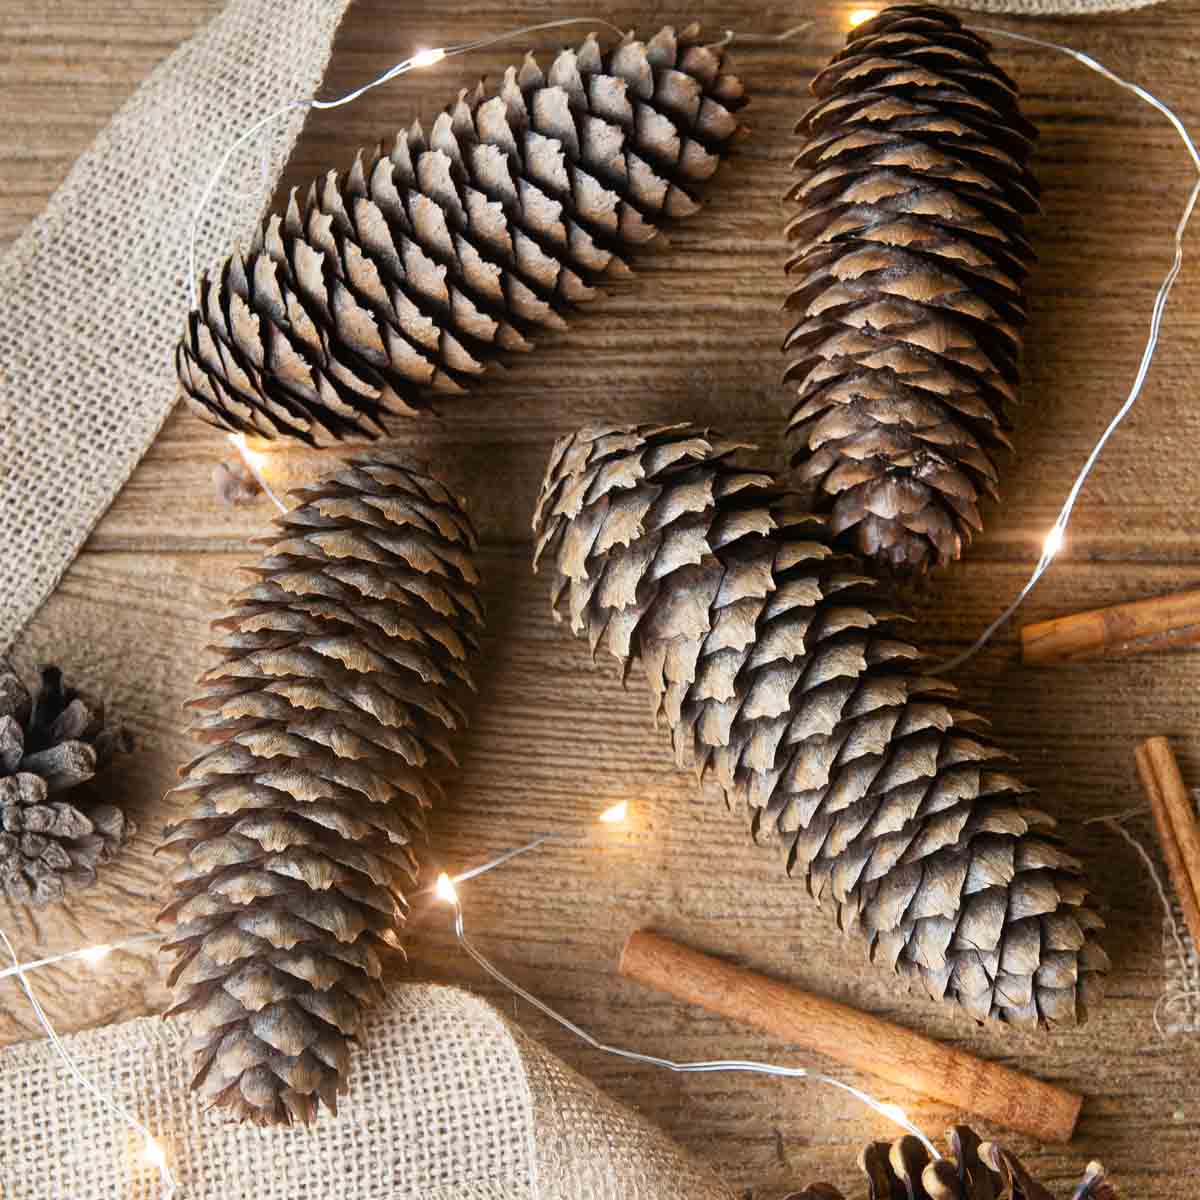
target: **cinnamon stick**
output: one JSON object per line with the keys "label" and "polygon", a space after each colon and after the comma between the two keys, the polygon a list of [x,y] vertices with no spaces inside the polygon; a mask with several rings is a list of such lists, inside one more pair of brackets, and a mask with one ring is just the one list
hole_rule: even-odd
{"label": "cinnamon stick", "polygon": [[1134,754],[1138,772],[1154,818],[1154,822],[1166,866],[1194,943],[1200,948],[1200,832],[1193,805],[1168,740],[1163,737],[1154,737],[1141,743]]}
{"label": "cinnamon stick", "polygon": [[657,934],[641,931],[630,935],[620,959],[620,974],[833,1059],[1044,1141],[1069,1141],[1083,1100],[1080,1096],[942,1044],[887,1021],[679,945]]}
{"label": "cinnamon stick", "polygon": [[1021,631],[1022,661],[1029,665],[1052,665],[1149,652],[1179,646],[1200,643],[1200,590],[1192,590],[1075,614],[1070,616],[1024,626]]}

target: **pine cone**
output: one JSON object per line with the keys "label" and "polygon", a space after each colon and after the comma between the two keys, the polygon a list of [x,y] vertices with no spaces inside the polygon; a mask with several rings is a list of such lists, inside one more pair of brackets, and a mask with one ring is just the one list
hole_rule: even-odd
{"label": "pine cone", "polygon": [[179,378],[194,407],[212,424],[259,437],[293,436],[314,445],[321,436],[377,435],[388,412],[411,414],[430,407],[433,396],[461,391],[492,360],[529,348],[538,330],[561,328],[564,315],[593,296],[602,276],[624,269],[621,254],[655,236],[655,222],[689,215],[697,209],[696,187],[714,173],[739,128],[733,112],[744,103],[741,83],[722,68],[722,49],[698,44],[698,25],[679,34],[667,26],[644,45],[630,35],[605,55],[590,36],[577,51],[563,50],[544,76],[531,55],[506,73],[498,96],[487,99],[481,86],[438,117],[427,140],[418,122],[364,164],[361,153],[345,179],[331,171],[300,206],[293,193],[285,218],[272,217],[248,252],[227,259],[217,280],[206,278],[176,355]]}
{"label": "pine cone", "polygon": [[293,493],[301,503],[277,520],[254,585],[233,599],[230,615],[213,624],[221,633],[220,663],[204,673],[193,734],[209,748],[180,772],[186,780],[175,792],[193,804],[192,816],[167,831],[165,846],[185,857],[161,919],[174,927],[166,948],[178,958],[168,980],[177,992],[171,1014],[186,1014],[191,1028],[196,1087],[204,1100],[260,1125],[311,1121],[322,1101],[332,1110],[345,1086],[349,1044],[361,1027],[364,1009],[380,998],[384,959],[401,944],[406,882],[417,874],[412,842],[425,829],[424,812],[440,789],[428,769],[438,759],[454,760],[448,738],[464,721],[454,693],[471,682],[468,667],[482,620],[473,556],[476,534],[458,502],[434,479],[383,450],[358,457],[325,482]]}
{"label": "pine cone", "polygon": [[[961,1125],[948,1132],[952,1158],[934,1161],[917,1137],[906,1136],[889,1145],[878,1141],[865,1147],[858,1162],[868,1181],[868,1200],[895,1200],[898,1196],[914,1200],[1053,1200],[1052,1193],[1035,1180],[1012,1153],[995,1143],[984,1142],[969,1128]],[[1117,1193],[1098,1162],[1090,1162],[1080,1183],[1072,1192],[1072,1200],[1116,1200]],[[792,1196],[788,1200],[844,1200],[840,1191],[826,1184],[815,1184]]]}
{"label": "pine cone", "polygon": [[788,194],[801,207],[786,233],[799,246],[786,268],[798,280],[785,305],[799,314],[784,349],[796,355],[785,374],[799,395],[788,424],[799,480],[856,551],[900,570],[919,570],[955,559],[980,524],[980,496],[997,494],[996,450],[1008,446],[1006,406],[1016,397],[1024,280],[1034,255],[1025,237],[1023,214],[1037,212],[1037,186],[1026,166],[1036,131],[1019,113],[1015,83],[989,60],[989,45],[949,13],[931,6],[893,7],[849,34],[847,47],[812,82],[819,101],[797,125],[807,139],[794,164],[806,175]]}
{"label": "pine cone", "polygon": [[116,754],[130,751],[131,742],[123,728],[105,729],[104,705],[64,686],[60,669],[54,666],[42,667],[40,684],[32,700],[21,680],[7,665],[0,662],[0,892],[13,902],[42,906],[62,900],[69,893],[85,890],[96,882],[96,867],[111,860],[137,830],[119,809],[108,803],[94,803],[85,790],[71,791],[108,765]]}
{"label": "pine cone", "polygon": [[553,607],[597,648],[604,647],[628,669],[639,658],[650,683],[656,714],[666,715],[681,764],[690,747],[701,775],[712,772],[731,803],[750,805],[755,835],[772,829],[786,846],[788,871],[802,873],[814,898],[833,897],[840,926],[866,936],[872,958],[921,981],[932,996],[957,1001],[976,1019],[994,1018],[1026,1026],[1080,1021],[1098,995],[1107,960],[1092,936],[1104,924],[1088,904],[1078,862],[1058,847],[1051,818],[1030,804],[1029,790],[1004,769],[1008,756],[975,731],[983,720],[957,705],[954,688],[921,672],[921,654],[903,637],[902,619],[859,563],[834,554],[826,520],[803,511],[771,475],[739,464],[736,445],[685,427],[631,427],[586,431],[560,441],[553,451],[534,522],[538,550],[554,562]]}

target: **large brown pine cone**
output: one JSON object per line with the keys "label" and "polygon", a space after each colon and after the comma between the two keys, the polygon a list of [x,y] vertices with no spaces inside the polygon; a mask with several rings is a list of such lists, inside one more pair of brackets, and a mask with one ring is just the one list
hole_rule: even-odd
{"label": "large brown pine cone", "polygon": [[277,519],[254,585],[233,599],[230,614],[217,622],[220,662],[204,674],[193,733],[208,749],[185,768],[177,795],[193,805],[191,816],[166,833],[165,848],[183,856],[163,918],[172,928],[165,948],[177,958],[169,979],[176,993],[173,1009],[190,1023],[195,1069],[193,1084],[204,1100],[260,1125],[307,1121],[344,1091],[349,1047],[361,1027],[364,1009],[379,998],[385,958],[400,947],[408,881],[417,875],[413,844],[425,829],[424,812],[440,789],[429,768],[438,759],[454,760],[449,738],[464,721],[454,695],[466,687],[482,616],[473,561],[475,533],[463,509],[437,480],[383,450],[357,457],[323,483],[294,492],[299,505]]}
{"label": "large brown pine cone", "polygon": [[[949,1132],[951,1158],[934,1161],[919,1139],[908,1135],[892,1143],[875,1142],[865,1147],[858,1162],[868,1181],[868,1200],[1018,1200],[1053,1200],[1053,1194],[1031,1177],[1020,1161],[1001,1145],[982,1141],[969,1127],[958,1126]],[[1073,1200],[1116,1200],[1117,1193],[1099,1162],[1089,1163],[1082,1179],[1071,1194]],[[826,1184],[814,1184],[788,1200],[844,1200],[840,1191]]]}
{"label": "large brown pine cone", "polygon": [[16,902],[42,907],[95,884],[97,867],[111,860],[137,829],[115,805],[98,801],[85,784],[119,754],[130,750],[130,739],[122,727],[106,728],[103,704],[63,685],[62,672],[55,666],[42,667],[39,685],[32,699],[18,675],[0,661],[0,894]]}
{"label": "large brown pine cone", "polygon": [[559,442],[553,451],[534,522],[538,555],[553,563],[553,608],[597,649],[604,647],[628,669],[639,659],[651,686],[656,713],[667,717],[678,756],[693,753],[700,772],[715,775],[730,801],[749,805],[756,834],[774,831],[786,847],[788,871],[802,874],[816,899],[833,898],[840,925],[866,936],[872,958],[922,982],[932,996],[958,1002],[972,1015],[1027,1026],[1081,1021],[1099,995],[1108,960],[1093,938],[1104,923],[1088,904],[1079,864],[1053,837],[1054,821],[1032,803],[1028,788],[1008,772],[1010,757],[978,731],[983,719],[959,706],[953,687],[923,673],[921,653],[908,641],[901,617],[859,562],[834,553],[826,521],[803,510],[772,475],[740,464],[737,445],[690,427],[623,427],[580,432]]}
{"label": "large brown pine cone", "polygon": [[919,570],[954,559],[980,525],[980,499],[997,493],[996,451],[1008,446],[1006,406],[1015,398],[1021,329],[1025,321],[1024,280],[1033,255],[1025,236],[1024,214],[1037,211],[1037,186],[1026,166],[1036,130],[1020,115],[1014,82],[990,61],[988,44],[944,10],[929,6],[898,6],[851,32],[847,46],[812,82],[818,102],[797,125],[807,141],[794,162],[804,177],[788,194],[801,208],[786,230],[797,248],[786,267],[796,282],[786,304],[798,317],[784,344],[792,359],[785,375],[798,392],[788,425],[799,479],[831,517],[831,527],[860,553],[902,570]]}
{"label": "large brown pine cone", "polygon": [[493,359],[528,349],[539,330],[562,328],[564,316],[592,296],[600,279],[625,267],[619,256],[655,236],[657,223],[696,211],[698,186],[713,173],[740,127],[734,113],[744,103],[741,83],[723,68],[721,47],[700,45],[697,25],[679,33],[666,26],[645,43],[628,36],[605,54],[591,36],[576,50],[563,50],[544,75],[532,56],[506,73],[498,94],[489,100],[481,87],[438,116],[427,139],[419,123],[342,176],[332,171],[299,203],[294,194],[284,217],[273,216],[247,253],[231,256],[216,279],[206,278],[177,352],[177,373],[192,404],[211,423],[258,437],[292,436],[310,443],[355,434],[375,437],[389,414],[427,410],[435,395],[458,392]]}

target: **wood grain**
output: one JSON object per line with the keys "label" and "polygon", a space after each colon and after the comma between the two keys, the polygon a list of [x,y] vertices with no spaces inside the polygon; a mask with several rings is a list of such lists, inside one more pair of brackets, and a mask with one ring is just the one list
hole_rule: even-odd
{"label": "wood grain", "polygon": [[[428,866],[460,869],[550,829],[558,840],[463,890],[473,936],[523,983],[605,1039],[676,1058],[720,1055],[829,1065],[772,1037],[653,995],[615,976],[613,964],[629,931],[645,926],[1086,1095],[1079,1133],[1066,1149],[1006,1138],[1062,1194],[1089,1157],[1104,1160],[1127,1196],[1189,1196],[1200,1109],[1197,1041],[1160,1042],[1150,1018],[1164,986],[1160,912],[1142,867],[1115,834],[1082,820],[1138,803],[1131,751],[1140,736],[1170,734],[1188,779],[1200,781],[1197,661],[1190,653],[1040,671],[1020,667],[1011,630],[958,676],[970,703],[984,707],[1088,865],[1106,911],[1114,970],[1108,1003],[1092,1028],[1040,1037],[981,1027],[895,988],[746,834],[746,822],[673,767],[665,732],[654,731],[642,697],[549,620],[546,582],[528,572],[528,518],[552,439],[586,422],[691,419],[731,429],[777,458],[788,398],[781,389],[782,195],[808,80],[839,44],[851,4],[817,0],[802,10],[813,26],[787,46],[743,47],[737,62],[752,92],[751,135],[715,182],[707,209],[644,256],[638,274],[505,374],[425,422],[396,426],[395,443],[440,466],[469,497],[482,530],[489,619],[485,665],[462,766],[433,825]],[[1075,471],[1130,384],[1189,175],[1175,136],[1160,116],[1070,61],[1038,48],[1002,46],[998,59],[1018,78],[1042,135],[1035,165],[1044,188],[1021,411],[999,509],[964,561],[911,594],[926,642],[941,653],[965,646],[1021,586]],[[161,797],[190,751],[180,708],[205,660],[206,618],[219,609],[271,505],[228,510],[216,502],[210,474],[229,450],[222,437],[179,410],[17,648],[22,670],[52,656],[132,724],[141,750],[112,786],[143,828],[132,852],[87,901],[50,915],[0,909],[0,919],[28,956],[149,927],[165,869],[150,853],[174,806]],[[1031,621],[1200,585],[1196,370],[1200,357],[1200,274],[1189,267],[1178,285],[1145,396],[1088,483],[1061,556],[1022,612]],[[648,1115],[759,1200],[822,1177],[860,1194],[853,1163],[860,1142],[890,1132],[851,1099],[773,1079],[655,1074],[590,1050],[489,986],[455,948],[444,911],[420,911],[414,923],[411,973],[473,986],[496,1000],[588,1077]],[[61,0],[40,7],[0,0],[0,243],[40,209],[76,157],[156,62],[219,7],[218,0]],[[551,0],[392,3],[357,0],[340,35],[325,93],[340,94],[412,51],[563,14]],[[1036,22],[1037,36],[1070,42],[1147,85],[1200,127],[1199,0],[1173,1],[1126,17]],[[300,184],[420,113],[427,117],[479,72],[494,76],[521,52],[517,45],[446,63],[311,119],[283,185]],[[154,1010],[162,999],[150,954],[120,953],[93,972],[48,970],[37,977],[50,1015],[66,1030]],[[628,25],[696,17],[715,29],[770,32],[796,23],[795,6],[695,0],[684,9],[623,3],[602,15]],[[961,1114],[890,1086],[885,1094],[934,1135]],[[0,1041],[36,1033],[12,981],[0,984]],[[285,484],[328,467],[331,457],[283,452],[267,468]],[[621,798],[633,805],[627,828],[595,827],[591,815]],[[838,1068],[850,1082],[880,1088],[858,1072]]]}

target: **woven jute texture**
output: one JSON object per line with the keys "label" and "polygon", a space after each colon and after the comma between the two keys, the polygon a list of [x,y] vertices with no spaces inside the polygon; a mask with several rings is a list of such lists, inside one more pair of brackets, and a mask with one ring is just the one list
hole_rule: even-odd
{"label": "woven jute texture", "polygon": [[[202,1112],[189,1093],[183,1032],[173,1023],[150,1017],[64,1039],[84,1075],[145,1122],[167,1151],[187,1200],[498,1200],[734,1200],[710,1171],[689,1161],[666,1137],[598,1091],[508,1022],[486,1002],[456,988],[411,984],[397,989],[387,1004],[373,1013],[352,1071],[353,1084],[336,1117],[325,1114],[309,1129],[265,1129],[232,1125]],[[0,1051],[0,1194],[7,1200],[157,1200],[162,1189],[137,1137],[71,1081],[52,1046],[42,1041]]]}
{"label": "woven jute texture", "polygon": [[1170,918],[1164,918],[1163,949],[1166,976],[1163,996],[1160,1002],[1160,1024],[1167,1035],[1200,1033],[1200,959],[1180,907],[1174,903]]}
{"label": "woven jute texture", "polygon": [[[172,351],[187,308],[187,244],[196,203],[222,154],[249,124],[290,100],[311,96],[323,77],[336,29],[351,0],[273,0],[268,21],[261,0],[233,0],[213,22],[159,65],[77,162],[44,211],[0,260],[0,526],[6,551],[0,559],[0,654],[46,598],[161,427],[177,396]],[[198,267],[216,263],[252,232],[303,124],[304,110],[297,108],[236,152],[198,227]]]}
{"label": "woven jute texture", "polygon": [[[1164,992],[1159,1004],[1158,1019],[1164,1033],[1170,1036],[1181,1034],[1200,1035],[1200,957],[1179,904],[1173,900],[1170,915],[1164,915],[1163,930],[1163,948],[1165,972]],[[1192,791],[1193,810],[1200,816],[1200,791]],[[1161,873],[1158,882],[1162,884]]]}
{"label": "woven jute texture", "polygon": [[984,12],[1031,16],[1085,15],[1123,12],[1147,7],[1163,0],[957,0],[949,7]]}

